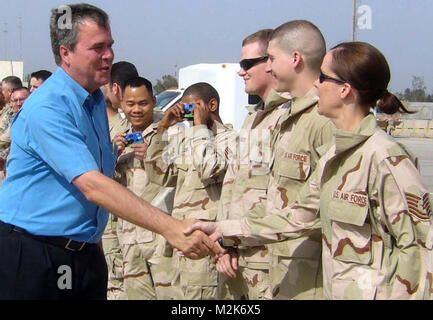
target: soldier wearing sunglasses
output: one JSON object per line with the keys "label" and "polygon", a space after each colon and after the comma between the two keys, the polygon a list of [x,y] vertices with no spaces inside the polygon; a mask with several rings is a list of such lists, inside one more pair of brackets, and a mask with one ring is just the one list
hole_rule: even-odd
{"label": "soldier wearing sunglasses", "polygon": [[[268,58],[266,52],[272,29],[265,29],[257,32],[244,39],[242,46],[239,76],[244,79],[246,93],[259,96],[263,102],[248,108],[250,112],[245,121],[241,133],[241,139],[246,137],[246,142],[251,147],[248,153],[239,153],[239,163],[235,163],[227,172],[224,179],[221,199],[222,205],[219,214],[220,219],[234,218],[234,215],[246,216],[253,211],[260,215],[265,215],[267,186],[269,181],[274,135],[278,130],[280,121],[288,112],[287,98],[273,90],[274,82],[272,75],[266,68]],[[221,299],[231,298],[238,299],[271,299],[271,293],[269,289],[269,257],[264,246],[252,248],[230,248],[230,253],[223,256],[217,263],[217,270],[229,277],[220,280],[222,294]],[[239,270],[237,258],[239,254]],[[256,152],[266,150],[271,152]],[[262,154],[269,155],[268,159]]]}

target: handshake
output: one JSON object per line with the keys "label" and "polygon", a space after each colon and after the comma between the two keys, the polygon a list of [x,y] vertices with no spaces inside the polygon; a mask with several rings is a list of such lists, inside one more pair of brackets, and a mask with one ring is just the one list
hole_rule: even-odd
{"label": "handshake", "polygon": [[196,236],[200,236],[202,240],[202,244],[197,244],[190,248],[192,249],[186,252],[178,249],[180,253],[192,259],[199,259],[207,255],[211,255],[218,271],[225,274],[227,277],[236,278],[236,271],[238,266],[237,261],[237,255],[235,250],[223,246],[223,235],[221,230],[219,227],[217,222],[208,222],[192,219],[186,219],[181,222],[188,226],[183,232],[187,237],[196,234]]}

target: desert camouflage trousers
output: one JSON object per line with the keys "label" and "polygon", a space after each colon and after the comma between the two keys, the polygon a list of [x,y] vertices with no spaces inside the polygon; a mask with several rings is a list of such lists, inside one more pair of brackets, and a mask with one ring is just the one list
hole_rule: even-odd
{"label": "desert camouflage trousers", "polygon": [[168,245],[165,239],[160,234],[155,234],[154,240],[150,242],[135,244],[124,244],[122,248],[124,263],[124,285],[127,299],[132,300],[168,300],[175,299],[178,292],[172,285],[175,272],[172,265],[172,258],[163,255]]}
{"label": "desert camouflage trousers", "polygon": [[108,270],[108,276],[107,299],[110,300],[122,300],[127,298],[124,291],[123,274],[123,257],[117,234],[117,217],[111,214],[110,213],[108,222],[106,228],[102,237],[102,241],[104,253],[106,259]]}
{"label": "desert camouflage trousers", "polygon": [[218,293],[220,299],[227,300],[268,300],[272,299],[271,295],[269,279],[269,271],[267,270],[252,269],[241,265],[236,272],[236,279],[229,278],[222,274],[220,274]]}
{"label": "desert camouflage trousers", "polygon": [[[292,258],[276,255],[272,255],[272,260],[269,271],[270,283],[272,295],[272,299],[279,300],[287,300],[291,299],[296,300],[320,300],[324,299],[323,292],[323,280],[321,259]],[[300,273],[302,273],[302,277],[298,277]]]}
{"label": "desert camouflage trousers", "polygon": [[178,254],[179,253],[174,253],[172,259],[172,264],[173,268],[176,272],[174,279],[174,292],[173,290],[174,299],[179,300],[212,300],[219,299],[217,294],[218,276],[218,272],[214,263],[212,263],[212,258],[208,256],[202,259],[196,260],[192,260]]}

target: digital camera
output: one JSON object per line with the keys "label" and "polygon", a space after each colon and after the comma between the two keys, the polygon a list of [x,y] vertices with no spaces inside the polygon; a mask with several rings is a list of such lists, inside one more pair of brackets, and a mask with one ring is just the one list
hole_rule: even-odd
{"label": "digital camera", "polygon": [[138,131],[126,135],[125,138],[127,141],[127,145],[139,143],[144,143],[144,140],[142,136],[142,131]]}
{"label": "digital camera", "polygon": [[185,118],[193,118],[193,114],[192,111],[195,107],[195,104],[185,104],[184,107],[185,114],[184,115]]}

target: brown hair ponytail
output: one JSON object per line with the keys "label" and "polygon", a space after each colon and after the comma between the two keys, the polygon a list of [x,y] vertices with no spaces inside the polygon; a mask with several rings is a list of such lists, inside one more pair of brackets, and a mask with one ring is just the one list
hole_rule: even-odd
{"label": "brown hair ponytail", "polygon": [[384,113],[389,114],[393,114],[397,112],[406,113],[415,113],[412,111],[410,111],[406,109],[402,103],[395,95],[391,93],[387,90],[384,90],[382,98],[380,98],[376,106],[376,109]]}

